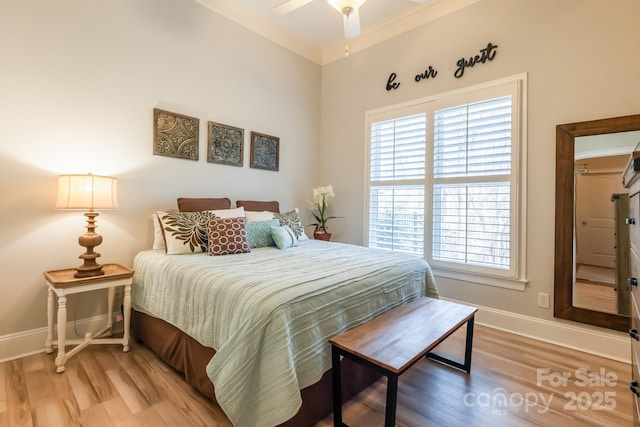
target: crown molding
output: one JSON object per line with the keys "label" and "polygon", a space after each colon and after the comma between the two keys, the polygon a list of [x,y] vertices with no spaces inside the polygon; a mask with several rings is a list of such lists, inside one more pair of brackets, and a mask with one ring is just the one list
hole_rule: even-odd
{"label": "crown molding", "polygon": [[322,50],[312,44],[299,39],[296,35],[275,25],[243,8],[236,6],[233,1],[223,0],[194,0],[224,17],[239,24],[264,37],[316,63],[321,64],[322,60]]}
{"label": "crown molding", "polygon": [[[348,40],[348,50],[350,55],[368,48],[447,15],[472,5],[481,0],[429,0],[427,3],[417,8],[410,9],[404,13],[388,19],[374,26],[370,27],[359,36]],[[341,59],[345,59],[345,42],[341,42],[322,50],[321,66]]]}
{"label": "crown molding", "polygon": [[[337,43],[325,49],[321,49],[314,45],[302,40],[294,34],[235,4],[227,0],[193,0],[224,17],[239,24],[264,37],[320,65],[324,65],[345,58],[345,42]],[[423,5],[413,8],[402,14],[384,21],[363,31],[361,35],[348,40],[348,49],[350,54],[358,52],[454,12],[476,3],[481,0],[429,0]]]}

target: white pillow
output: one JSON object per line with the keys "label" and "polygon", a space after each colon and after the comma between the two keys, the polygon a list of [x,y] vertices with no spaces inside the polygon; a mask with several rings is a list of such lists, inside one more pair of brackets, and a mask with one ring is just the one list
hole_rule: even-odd
{"label": "white pillow", "polygon": [[205,212],[208,212],[213,213],[216,217],[221,218],[226,218],[245,217],[245,212],[244,207],[241,207],[237,208],[230,209],[210,210]]}
{"label": "white pillow", "polygon": [[246,211],[245,214],[247,222],[266,221],[274,219],[274,214],[273,212],[265,211],[260,212],[258,211]]}
{"label": "white pillow", "polygon": [[154,232],[154,239],[152,249],[165,249],[165,243],[163,235],[163,230],[160,222],[157,213],[152,214],[152,220]]}

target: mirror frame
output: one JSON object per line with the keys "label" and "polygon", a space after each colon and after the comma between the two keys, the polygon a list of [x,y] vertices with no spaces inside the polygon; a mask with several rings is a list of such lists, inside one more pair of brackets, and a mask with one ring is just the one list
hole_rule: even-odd
{"label": "mirror frame", "polygon": [[612,118],[556,125],[556,185],[555,202],[556,206],[555,223],[555,241],[554,294],[554,317],[570,320],[626,332],[630,327],[630,317],[616,314],[605,313],[573,306],[573,239],[574,181],[574,147],[576,137],[640,130],[640,114]]}

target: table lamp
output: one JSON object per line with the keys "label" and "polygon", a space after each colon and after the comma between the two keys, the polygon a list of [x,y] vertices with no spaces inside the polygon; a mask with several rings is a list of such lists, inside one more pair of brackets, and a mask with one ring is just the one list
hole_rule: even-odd
{"label": "table lamp", "polygon": [[77,268],[74,277],[81,278],[103,275],[104,271],[101,265],[95,261],[101,254],[94,252],[94,248],[102,243],[102,236],[95,233],[96,223],[96,218],[100,214],[93,209],[110,209],[117,208],[117,179],[113,177],[93,175],[89,173],[85,175],[78,174],[74,175],[59,175],[58,180],[58,192],[56,208],[63,209],[85,209],[89,211],[84,213],[87,218],[87,232],[79,237],[79,244],[87,250],[78,257],[85,262]]}

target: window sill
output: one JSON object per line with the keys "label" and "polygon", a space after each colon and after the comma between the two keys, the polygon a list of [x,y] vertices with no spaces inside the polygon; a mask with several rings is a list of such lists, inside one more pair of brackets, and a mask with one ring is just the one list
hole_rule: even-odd
{"label": "window sill", "polygon": [[481,275],[474,273],[459,272],[441,268],[433,267],[432,265],[432,270],[437,279],[439,277],[457,280],[471,283],[515,290],[520,291],[524,291],[528,282],[526,279],[515,279]]}

